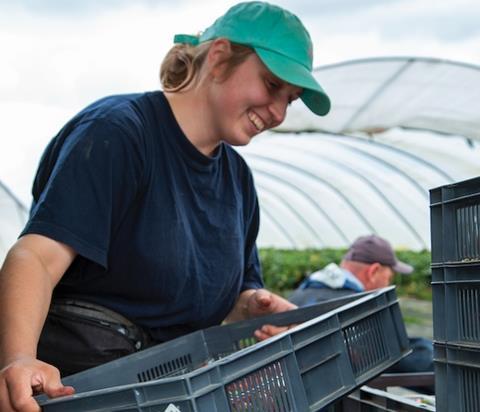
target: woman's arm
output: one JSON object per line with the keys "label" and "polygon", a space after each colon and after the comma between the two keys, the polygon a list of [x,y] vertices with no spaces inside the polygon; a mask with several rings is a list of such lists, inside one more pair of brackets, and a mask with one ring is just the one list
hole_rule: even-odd
{"label": "woman's arm", "polygon": [[53,289],[59,281],[76,256],[73,249],[64,244],[40,235],[28,234],[18,240],[8,253],[0,273],[0,410],[5,411],[13,410],[30,411],[40,410],[32,396],[34,392],[44,392],[51,397],[72,393],[74,389],[61,385],[59,371],[52,366],[36,360],[36,349],[40,334],[48,312]]}

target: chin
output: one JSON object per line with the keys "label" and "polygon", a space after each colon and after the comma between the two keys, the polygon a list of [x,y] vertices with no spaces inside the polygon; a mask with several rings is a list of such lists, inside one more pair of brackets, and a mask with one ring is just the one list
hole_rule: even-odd
{"label": "chin", "polygon": [[224,139],[225,142],[233,146],[244,146],[248,144],[255,136],[235,136],[233,137]]}

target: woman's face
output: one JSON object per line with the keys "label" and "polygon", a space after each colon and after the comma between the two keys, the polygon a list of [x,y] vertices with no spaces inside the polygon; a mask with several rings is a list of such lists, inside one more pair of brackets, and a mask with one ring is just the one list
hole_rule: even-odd
{"label": "woman's face", "polygon": [[244,62],[237,66],[227,78],[213,81],[209,100],[215,131],[221,139],[232,145],[247,145],[254,136],[263,131],[279,125],[283,122],[288,105],[300,96],[302,89],[285,82],[273,75],[262,62],[256,54],[252,52]]}

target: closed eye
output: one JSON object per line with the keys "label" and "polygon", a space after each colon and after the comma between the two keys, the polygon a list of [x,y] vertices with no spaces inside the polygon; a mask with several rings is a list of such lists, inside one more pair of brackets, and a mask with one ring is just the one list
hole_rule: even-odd
{"label": "closed eye", "polygon": [[266,83],[268,88],[272,90],[275,90],[281,87],[280,83],[274,80],[268,79],[267,78]]}

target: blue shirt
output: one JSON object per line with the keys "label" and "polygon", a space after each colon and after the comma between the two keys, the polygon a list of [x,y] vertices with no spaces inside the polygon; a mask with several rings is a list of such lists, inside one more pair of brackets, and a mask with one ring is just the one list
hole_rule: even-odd
{"label": "blue shirt", "polygon": [[243,159],[229,145],[222,143],[212,157],[205,156],[194,147],[182,132],[162,92],[107,97],[87,107],[69,122],[50,143],[43,154],[33,187],[34,200],[30,218],[22,234],[34,233],[43,235],[71,246],[78,254],[54,291],[54,295],[82,298],[111,308],[150,330],[153,337],[161,341],[219,323],[226,318],[241,290],[263,287],[257,251],[255,244],[259,222],[259,209],[251,173]]}

